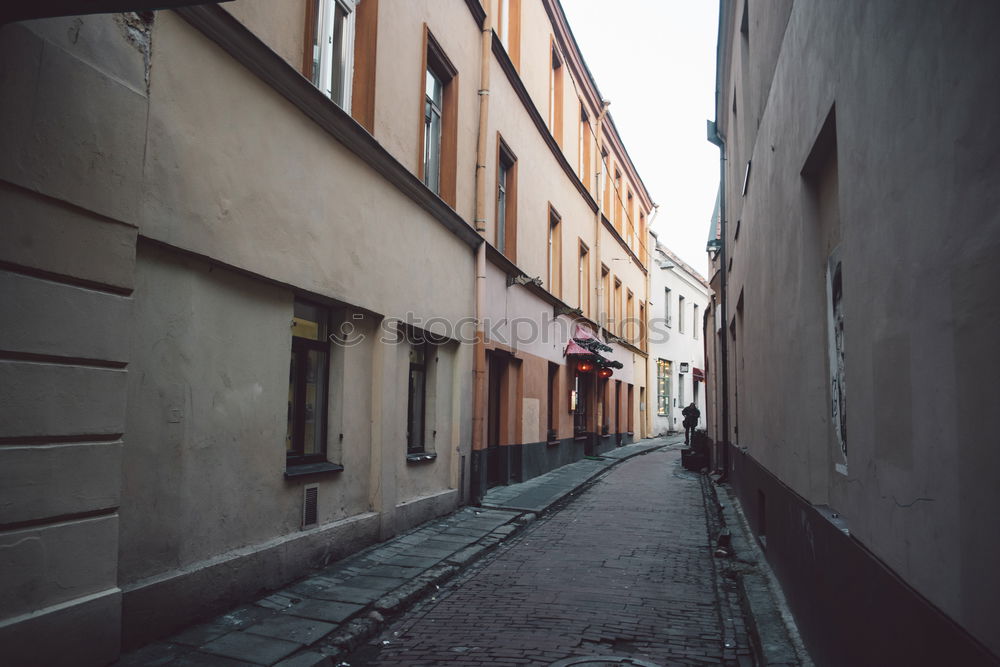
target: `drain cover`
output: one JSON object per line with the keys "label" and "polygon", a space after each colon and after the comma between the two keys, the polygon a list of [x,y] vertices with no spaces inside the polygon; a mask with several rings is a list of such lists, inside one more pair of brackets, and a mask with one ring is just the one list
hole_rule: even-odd
{"label": "drain cover", "polygon": [[570,658],[551,663],[550,667],[659,667],[654,663],[630,657],[595,655],[597,656],[586,656]]}

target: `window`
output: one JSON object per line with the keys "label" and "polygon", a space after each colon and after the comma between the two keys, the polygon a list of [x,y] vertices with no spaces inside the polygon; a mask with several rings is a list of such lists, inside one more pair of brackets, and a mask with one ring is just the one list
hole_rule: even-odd
{"label": "window", "polygon": [[679,333],[684,333],[684,322],[685,296],[678,296],[678,321],[677,321]]}
{"label": "window", "polygon": [[591,144],[589,120],[586,110],[582,101],[580,103],[580,118],[578,126],[578,160],[579,176],[581,181],[590,192],[592,185],[590,179],[590,174],[592,170],[591,161],[591,154],[592,148]]}
{"label": "window", "polygon": [[695,339],[698,339],[699,335],[699,329],[701,325],[699,319],[699,308],[698,304],[693,306],[692,329],[692,334]]}
{"label": "window", "polygon": [[672,327],[672,292],[670,288],[665,288],[664,309],[664,313],[665,323],[667,327]]}
{"label": "window", "polygon": [[498,0],[497,25],[497,34],[515,67],[519,67],[520,13],[521,0]]}
{"label": "window", "polygon": [[615,311],[614,324],[614,331],[617,336],[623,336],[622,325],[622,285],[621,280],[616,277],[614,281],[614,307]]}
{"label": "window", "polygon": [[440,194],[441,124],[443,97],[443,83],[433,70],[427,69],[426,76],[424,126],[424,182],[435,194]]}
{"label": "window", "polygon": [[630,342],[634,344],[635,338],[634,301],[634,296],[632,290],[628,288],[626,298],[627,308],[626,306],[627,328],[623,328],[623,336]]}
{"label": "window", "polygon": [[622,179],[621,172],[615,169],[613,200],[614,212],[614,225],[619,234],[622,232],[622,203],[621,199],[622,185]]}
{"label": "window", "polygon": [[640,303],[639,308],[639,346],[641,350],[646,350],[646,336],[647,332],[646,313],[645,303]]}
{"label": "window", "polygon": [[457,72],[430,33],[425,30],[426,50],[426,68],[422,87],[424,99],[421,130],[422,152],[419,175],[427,187],[449,204],[455,205],[457,126]]}
{"label": "window", "polygon": [[430,355],[430,345],[425,341],[411,343],[409,357],[408,401],[407,414],[407,454],[425,452],[425,418],[426,402],[427,362]]}
{"label": "window", "polygon": [[328,407],[329,343],[327,336],[329,313],[325,308],[303,301],[295,300],[292,323],[292,346],[290,363],[286,443],[286,459],[289,466],[326,461],[326,420]]}
{"label": "window", "polygon": [[627,416],[626,420],[627,424],[627,433],[634,433],[634,387],[631,383],[627,385]]}
{"label": "window", "polygon": [[356,0],[316,0],[309,6],[308,29],[312,48],[306,63],[306,74],[313,84],[342,108],[350,112],[352,90]]}
{"label": "window", "polygon": [[548,258],[549,290],[554,296],[561,298],[562,259],[561,242],[561,220],[557,213],[550,207],[549,215]]}
{"label": "window", "polygon": [[497,197],[496,218],[496,248],[510,259],[516,262],[516,208],[517,160],[504,141],[498,137]]}
{"label": "window", "polygon": [[558,403],[559,387],[559,371],[560,365],[555,363],[548,362],[547,409],[547,442],[551,442],[558,441],[559,415]]}
{"label": "window", "polygon": [[551,42],[549,93],[550,91],[549,118],[549,128],[560,147],[563,143],[562,130],[563,102],[563,62],[553,38]]}
{"label": "window", "polygon": [[645,215],[644,212],[640,211],[639,216],[639,242],[641,247],[644,244],[647,238],[646,225]]}
{"label": "window", "polygon": [[670,405],[670,362],[663,359],[657,359],[657,383],[658,391],[657,414],[660,416],[667,416]]}
{"label": "window", "polygon": [[610,331],[611,327],[608,320],[612,317],[611,303],[611,290],[610,273],[608,267],[602,263],[601,268],[601,288],[604,300],[603,304],[603,326]]}
{"label": "window", "polygon": [[578,288],[579,306],[585,316],[588,316],[590,309],[590,281],[589,258],[589,250],[585,243],[581,240],[579,243]]}
{"label": "window", "polygon": [[[610,219],[611,217],[610,208],[612,200],[611,193],[611,181],[609,177],[611,166],[611,162],[606,148],[602,148],[602,154],[603,168],[601,172],[601,178],[603,181],[603,194],[602,209],[604,217]],[[599,182],[598,187],[601,187]]]}
{"label": "window", "polygon": [[627,191],[627,218],[625,222],[626,226],[626,239],[629,247],[634,247],[635,233],[635,228],[634,223],[635,219],[634,214],[634,197],[630,189]]}

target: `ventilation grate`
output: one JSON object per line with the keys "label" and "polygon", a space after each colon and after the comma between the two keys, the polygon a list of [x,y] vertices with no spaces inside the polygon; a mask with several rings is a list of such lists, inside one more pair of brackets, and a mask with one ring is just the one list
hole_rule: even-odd
{"label": "ventilation grate", "polygon": [[318,520],[318,485],[312,485],[304,488],[304,496],[302,520],[302,527],[305,528],[316,524]]}

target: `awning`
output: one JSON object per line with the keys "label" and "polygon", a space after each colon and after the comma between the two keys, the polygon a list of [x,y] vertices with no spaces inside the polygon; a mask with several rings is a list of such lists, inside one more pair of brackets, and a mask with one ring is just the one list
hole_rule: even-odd
{"label": "awning", "polygon": [[570,339],[568,343],[564,352],[564,355],[588,355],[593,354],[581,346],[572,339]]}
{"label": "awning", "polygon": [[704,371],[694,366],[692,374],[693,381],[699,382],[705,382],[705,378]]}

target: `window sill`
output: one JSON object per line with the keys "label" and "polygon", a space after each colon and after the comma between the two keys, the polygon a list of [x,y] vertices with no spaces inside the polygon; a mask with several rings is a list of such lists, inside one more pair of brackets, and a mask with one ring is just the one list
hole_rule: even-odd
{"label": "window sill", "polygon": [[585,435],[576,435],[578,436],[574,436],[574,441],[578,442],[582,442],[587,440],[587,436]]}
{"label": "window sill", "polygon": [[552,447],[557,446],[562,442],[559,440],[550,440],[552,441],[547,441],[546,444],[548,447]]}
{"label": "window sill", "polygon": [[418,453],[411,453],[407,454],[407,464],[416,464],[434,461],[437,457],[436,453],[430,452],[422,452]]}
{"label": "window sill", "polygon": [[293,465],[287,466],[284,475],[285,479],[296,479],[304,477],[334,474],[343,471],[344,467],[341,465],[328,462]]}

